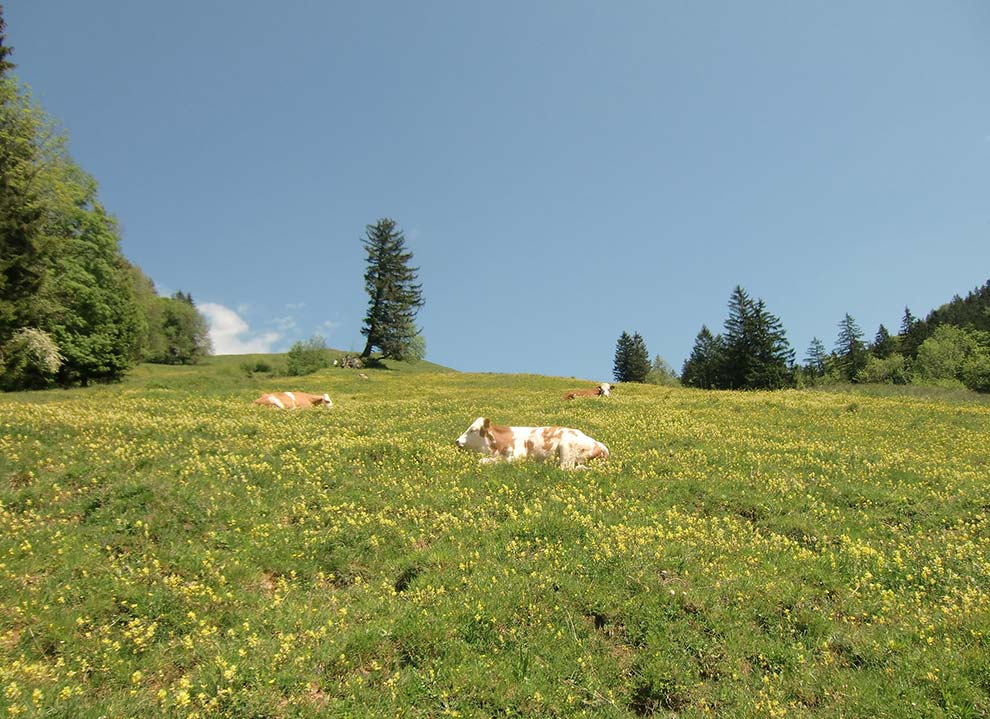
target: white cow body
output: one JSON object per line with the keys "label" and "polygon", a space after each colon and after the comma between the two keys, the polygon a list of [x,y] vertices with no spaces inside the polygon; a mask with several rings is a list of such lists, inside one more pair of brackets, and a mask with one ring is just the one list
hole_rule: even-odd
{"label": "white cow body", "polygon": [[562,469],[584,468],[589,460],[597,458],[607,459],[609,455],[607,447],[579,430],[565,427],[518,427],[495,425],[488,418],[478,417],[456,441],[457,447],[478,452],[485,455],[481,462],[510,461],[525,458],[541,461],[556,460]]}

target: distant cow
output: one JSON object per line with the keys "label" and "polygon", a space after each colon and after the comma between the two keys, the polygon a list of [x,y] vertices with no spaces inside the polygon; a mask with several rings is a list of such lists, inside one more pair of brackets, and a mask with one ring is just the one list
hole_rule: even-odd
{"label": "distant cow", "polygon": [[332,407],[332,402],[327,394],[318,395],[301,392],[266,393],[254,401],[254,404],[275,407],[281,409],[290,409],[305,408],[315,406]]}
{"label": "distant cow", "polygon": [[563,395],[563,400],[572,400],[579,397],[610,397],[610,392],[613,386],[608,383],[601,383],[596,388],[592,389],[574,390],[568,392]]}
{"label": "distant cow", "polygon": [[527,458],[542,461],[554,459],[562,469],[586,468],[586,461],[597,458],[608,459],[609,452],[606,446],[576,429],[552,426],[544,427],[516,427],[497,425],[483,417],[478,417],[456,441],[457,447],[478,452],[485,455],[481,462],[510,461]]}

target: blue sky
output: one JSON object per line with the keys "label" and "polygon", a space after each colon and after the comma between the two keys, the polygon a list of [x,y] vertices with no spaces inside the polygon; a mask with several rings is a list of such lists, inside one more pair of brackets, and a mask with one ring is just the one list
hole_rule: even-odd
{"label": "blue sky", "polygon": [[800,360],[816,334],[831,349],[843,314],[850,312],[870,339],[881,322],[896,333],[905,304],[918,316],[990,279],[990,3],[960,2],[371,2],[189,0],[155,3],[96,0],[8,0],[3,3],[17,73],[69,135],[72,156],[100,182],[101,200],[121,221],[124,254],[152,277],[162,294],[184,289],[210,315],[218,352],[279,351],[316,333],[343,350],[362,349],[364,226],[386,216],[398,221],[416,258],[427,304],[420,314],[430,360],[466,371],[529,372],[602,380],[610,378],[616,340],[623,330],[642,334],[649,348],[679,369],[703,323],[720,330],[731,290],[739,283],[780,317]]}

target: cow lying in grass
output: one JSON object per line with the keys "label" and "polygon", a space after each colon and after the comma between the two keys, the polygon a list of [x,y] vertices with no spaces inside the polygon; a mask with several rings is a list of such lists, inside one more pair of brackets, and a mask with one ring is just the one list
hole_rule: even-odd
{"label": "cow lying in grass", "polygon": [[601,383],[596,388],[592,389],[574,390],[568,392],[563,395],[563,400],[572,400],[579,397],[610,397],[610,392],[613,386],[608,383]]}
{"label": "cow lying in grass", "polygon": [[254,401],[254,404],[275,407],[281,409],[290,409],[305,408],[315,406],[332,407],[332,402],[327,394],[318,395],[301,392],[266,393]]}
{"label": "cow lying in grass", "polygon": [[478,417],[456,441],[457,447],[478,452],[485,455],[481,462],[510,461],[527,458],[542,461],[554,459],[562,469],[586,468],[587,461],[597,458],[608,459],[609,452],[606,446],[576,429],[552,426],[546,427],[516,427],[497,425],[483,417]]}

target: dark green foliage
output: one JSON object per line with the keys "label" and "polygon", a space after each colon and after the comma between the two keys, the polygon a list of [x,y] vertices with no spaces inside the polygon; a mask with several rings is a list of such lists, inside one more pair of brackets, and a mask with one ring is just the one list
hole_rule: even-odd
{"label": "dark green foliage", "polygon": [[38,146],[41,122],[38,114],[29,107],[27,99],[20,93],[14,79],[0,79],[0,345],[4,344],[19,327],[40,326],[40,307],[31,300],[44,285],[53,244],[45,237],[43,207],[39,200],[39,185],[36,174],[42,148]]}
{"label": "dark green foliage", "polygon": [[177,291],[171,298],[156,297],[157,310],[153,319],[161,324],[154,328],[156,340],[163,343],[158,353],[148,356],[148,361],[169,364],[194,364],[212,351],[207,322],[192,301],[190,296]]}
{"label": "dark green foliage", "polygon": [[139,310],[133,296],[127,270],[120,255],[115,224],[99,205],[79,208],[74,217],[61,218],[67,224],[52,271],[59,281],[50,283],[44,295],[53,310],[47,326],[66,360],[59,372],[59,383],[68,384],[119,380],[125,371],[133,365],[141,339],[141,322]]}
{"label": "dark green foliage", "polygon": [[732,389],[779,389],[793,384],[793,354],[779,318],[768,312],[762,299],[754,302],[741,286],[737,286],[730,297],[729,306],[729,315],[725,323],[724,342],[720,375],[721,388]]}
{"label": "dark green foliage", "polygon": [[415,325],[415,317],[424,303],[421,284],[416,282],[418,269],[409,264],[413,256],[405,247],[404,235],[393,220],[384,217],[374,225],[367,225],[363,244],[367,254],[367,266],[364,277],[366,290],[369,296],[369,306],[361,332],[368,340],[360,357],[368,358],[376,347],[384,358],[401,360],[411,353],[425,352],[425,345],[415,345],[414,340],[419,333]]}
{"label": "dark green foliage", "polygon": [[821,377],[826,373],[829,359],[829,356],[825,347],[818,336],[814,337],[809,345],[804,363],[805,371],[816,377]]}
{"label": "dark green foliage", "polygon": [[923,322],[928,329],[929,333],[934,332],[935,327],[945,324],[982,331],[990,331],[990,279],[985,284],[972,290],[963,299],[957,295],[948,303],[932,311]]}
{"label": "dark green foliage", "polygon": [[898,339],[899,348],[902,354],[909,358],[914,358],[920,345],[927,337],[929,333],[924,324],[917,320],[907,307],[905,307]]}
{"label": "dark green foliage", "polygon": [[648,352],[645,342],[638,332],[630,336],[627,332],[623,332],[617,342],[613,368],[613,378],[618,382],[645,382],[651,370],[651,366]]}
{"label": "dark green foliage", "polygon": [[870,350],[873,356],[880,359],[885,359],[893,354],[897,350],[896,341],[889,333],[885,326],[882,323],[879,327]]}
{"label": "dark green foliage", "polygon": [[923,321],[915,320],[906,308],[900,336],[901,349],[904,354],[913,358],[917,356],[918,351],[922,344],[933,335],[939,326],[946,325],[980,331],[990,331],[990,280],[974,289],[963,298],[957,295],[949,302],[931,311]]}
{"label": "dark green foliage", "polygon": [[613,363],[613,379],[617,382],[621,382],[628,374],[628,359],[632,337],[627,332],[623,331],[618,340],[616,346]]}
{"label": "dark green foliage", "polygon": [[138,360],[164,364],[194,364],[204,357],[212,353],[212,345],[209,336],[207,321],[196,307],[190,294],[179,291],[169,298],[159,296],[152,281],[137,266],[129,265],[128,272],[133,293],[139,308],[142,322],[138,354]]}
{"label": "dark green foliage", "polygon": [[9,70],[13,69],[14,64],[7,59],[11,53],[12,48],[7,45],[5,36],[6,30],[6,26],[3,14],[3,9],[0,5],[0,81],[4,77]]}
{"label": "dark green foliage", "polygon": [[694,346],[690,355],[683,365],[681,376],[681,382],[687,386],[705,389],[719,388],[722,384],[721,375],[721,366],[724,347],[721,335],[713,336],[707,326],[702,326],[695,340]]}
{"label": "dark green foliage", "polygon": [[780,319],[766,310],[764,301],[760,299],[754,305],[749,328],[753,350],[752,358],[745,380],[747,389],[780,389],[793,385],[793,373],[791,369],[794,359],[794,354],[787,340]]}
{"label": "dark green foliage", "polygon": [[[96,182],[72,161],[66,150],[66,141],[11,77],[0,79],[0,346],[25,328],[35,328],[53,341],[62,359],[56,380],[62,385],[117,380],[136,362],[152,354],[161,354],[173,361],[192,361],[207,348],[205,322],[185,295],[180,301],[157,298],[152,282],[121,256],[117,223],[98,202]],[[38,386],[41,381],[19,362],[7,366],[1,381],[9,388]],[[193,337],[189,348],[182,343]]]}
{"label": "dark green foliage", "polygon": [[330,356],[325,339],[320,336],[315,336],[307,340],[294,343],[287,354],[287,375],[296,376],[309,374],[330,366]]}
{"label": "dark green foliage", "polygon": [[865,345],[862,340],[863,334],[853,317],[847,313],[839,325],[839,332],[834,351],[836,368],[842,377],[849,381],[855,381],[858,374],[866,365],[868,354]]}

